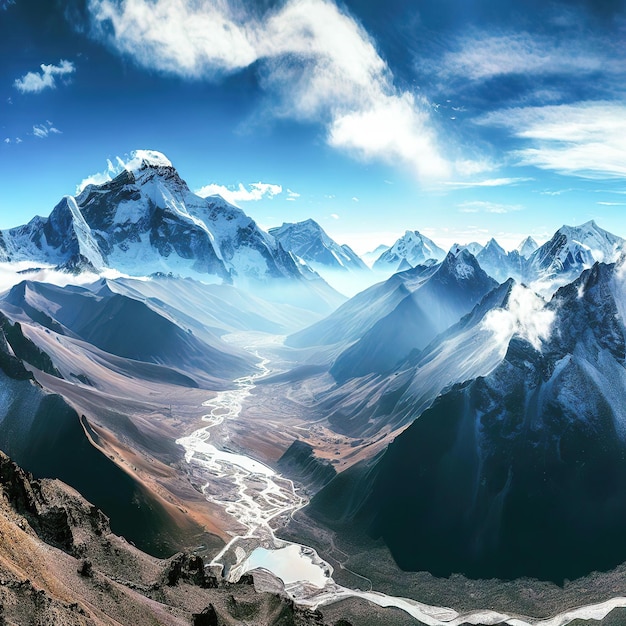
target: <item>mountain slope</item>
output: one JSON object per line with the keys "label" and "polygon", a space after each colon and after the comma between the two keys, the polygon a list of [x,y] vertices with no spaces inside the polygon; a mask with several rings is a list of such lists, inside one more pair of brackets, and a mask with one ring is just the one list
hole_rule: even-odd
{"label": "mountain slope", "polygon": [[489,292],[473,309],[457,323],[439,335],[421,351],[416,350],[395,365],[391,371],[378,375],[367,374],[330,389],[323,397],[323,405],[332,428],[355,437],[377,437],[381,431],[395,431],[414,421],[446,387],[490,373],[505,357],[507,336],[502,338],[500,326],[491,324],[491,316],[500,314],[508,316],[508,327],[512,333],[519,320],[515,320],[518,311],[525,307],[520,303],[527,299],[527,292],[511,279]]}
{"label": "mountain slope", "polygon": [[424,348],[437,335],[456,323],[476,305],[484,295],[496,286],[495,282],[484,273],[471,253],[463,249],[458,255],[450,253],[431,275],[387,315],[376,322],[358,341],[339,356],[329,371],[340,384],[349,378],[361,376],[370,372],[381,374],[389,370],[413,350]]}
{"label": "mountain slope", "polygon": [[[598,263],[575,282],[559,290],[545,311],[543,334],[518,334],[511,340],[504,360],[489,375],[451,388],[396,439],[366,480],[372,480],[365,501],[354,518],[356,526],[384,539],[401,568],[445,575],[458,571],[479,578],[531,576],[558,581],[615,566],[626,558],[626,543],[622,529],[626,511],[626,413],[622,399],[626,391],[625,290],[623,271]],[[491,319],[494,328],[509,324],[506,319]]]}
{"label": "mountain slope", "polygon": [[418,266],[410,270],[395,274],[385,281],[368,288],[343,304],[327,317],[306,328],[291,335],[285,341],[286,345],[299,348],[317,346],[326,346],[339,343],[344,344],[358,339],[380,319],[390,312],[408,295],[431,274],[435,271],[434,267]]}
{"label": "mountain slope", "polygon": [[2,301],[20,309],[32,320],[62,334],[67,334],[81,339],[111,354],[129,359],[173,367],[193,377],[195,373],[206,373],[222,379],[240,376],[251,368],[247,353],[239,352],[224,343],[216,336],[204,331],[202,340],[198,338],[188,329],[177,324],[140,301],[111,291],[106,283],[97,283],[90,288],[80,287],[57,287],[53,285],[24,281],[11,289]]}

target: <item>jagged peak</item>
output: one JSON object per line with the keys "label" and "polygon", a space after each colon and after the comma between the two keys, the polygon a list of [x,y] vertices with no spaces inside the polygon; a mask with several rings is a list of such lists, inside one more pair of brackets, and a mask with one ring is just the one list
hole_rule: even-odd
{"label": "jagged peak", "polygon": [[531,236],[528,236],[524,239],[523,239],[517,247],[516,250],[520,255],[527,258],[536,250],[537,250],[539,246],[535,239]]}
{"label": "jagged peak", "polygon": [[450,251],[440,265],[436,273],[439,276],[444,276],[451,275],[460,280],[466,280],[472,278],[478,274],[484,273],[478,262],[472,253],[468,250],[464,248],[457,253]]}
{"label": "jagged peak", "polygon": [[487,243],[484,248],[485,251],[490,250],[494,250],[498,252],[499,253],[506,254],[506,252],[502,246],[498,243],[496,239],[492,237]]}

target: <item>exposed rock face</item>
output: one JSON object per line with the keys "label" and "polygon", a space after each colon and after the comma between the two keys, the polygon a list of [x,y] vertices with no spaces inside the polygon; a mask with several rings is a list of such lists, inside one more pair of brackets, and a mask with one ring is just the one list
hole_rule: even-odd
{"label": "exposed rock face", "polygon": [[24,368],[23,362],[29,363],[39,369],[54,376],[60,376],[58,371],[53,364],[50,356],[37,347],[31,340],[24,336],[21,325],[17,322],[13,323],[4,315],[0,313],[0,359],[0,366],[9,377],[17,379],[25,379],[31,376]]}
{"label": "exposed rock face", "polygon": [[221,582],[205,572],[203,559],[199,555],[179,554],[165,561],[150,557],[111,533],[107,518],[72,489],[57,480],[35,480],[0,451],[0,624],[62,624],[66,626],[109,626],[114,623],[126,626],[172,626],[205,625],[234,626],[243,622],[260,626],[331,626],[321,612],[301,609],[282,594],[264,592],[256,592],[250,575],[237,584]]}
{"label": "exposed rock face", "polygon": [[170,559],[164,573],[164,579],[167,585],[174,586],[181,581],[188,582],[203,588],[216,588],[218,584],[217,578],[206,571],[204,560],[199,556],[180,553]]}
{"label": "exposed rock face", "polygon": [[517,250],[506,252],[493,238],[476,254],[476,258],[482,268],[491,276],[499,282],[504,282],[509,278],[513,278],[519,282],[523,282],[527,277],[527,259]]}

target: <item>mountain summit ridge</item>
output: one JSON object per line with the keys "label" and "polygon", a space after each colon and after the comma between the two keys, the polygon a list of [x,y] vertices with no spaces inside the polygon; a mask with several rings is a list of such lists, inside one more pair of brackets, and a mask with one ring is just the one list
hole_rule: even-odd
{"label": "mountain summit ridge", "polygon": [[294,258],[270,235],[261,230],[255,222],[241,210],[217,196],[202,198],[193,193],[167,158],[157,151],[137,150],[122,172],[113,179],[102,184],[89,184],[75,196],[65,196],[47,218],[35,217],[26,225],[3,231],[0,240],[0,259],[6,261],[29,261],[53,265],[61,269],[102,271],[109,268],[131,275],[147,275],[159,272],[195,277],[212,277],[228,282],[265,281],[275,278],[302,280],[304,276]]}

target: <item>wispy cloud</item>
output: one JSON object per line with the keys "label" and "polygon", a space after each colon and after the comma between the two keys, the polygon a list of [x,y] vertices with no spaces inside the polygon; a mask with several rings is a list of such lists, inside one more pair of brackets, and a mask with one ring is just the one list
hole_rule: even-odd
{"label": "wispy cloud", "polygon": [[619,202],[597,201],[598,206],[599,205],[606,206],[626,206],[626,203],[620,202]]}
{"label": "wispy cloud", "polygon": [[503,204],[484,201],[469,201],[458,205],[459,211],[465,213],[476,213],[481,212],[493,214],[504,214],[523,210],[523,206],[519,205]]}
{"label": "wispy cloud", "polygon": [[107,158],[107,166],[105,170],[101,172],[97,172],[85,178],[77,185],[76,192],[77,194],[81,192],[89,185],[101,185],[111,180],[125,168],[126,162],[119,157],[116,157],[115,163],[111,160]]}
{"label": "wispy cloud", "polygon": [[301,195],[301,194],[294,191],[290,189],[287,189],[287,200],[292,202],[297,200]]}
{"label": "wispy cloud", "polygon": [[448,187],[463,189],[467,188],[496,187],[514,185],[532,180],[532,178],[524,177],[507,177],[503,178],[486,179],[478,181],[447,181],[443,184]]}
{"label": "wispy cloud", "polygon": [[626,144],[623,139],[626,135],[626,103],[605,101],[553,106],[515,108],[489,113],[476,121],[481,125],[505,128],[514,137],[525,142],[528,146],[514,151],[513,155],[520,165],[529,165],[563,174],[595,179],[622,177],[626,175]]}
{"label": "wispy cloud", "polygon": [[213,195],[219,195],[227,201],[236,206],[241,202],[259,201],[266,198],[270,199],[282,193],[282,185],[258,182],[252,183],[246,187],[241,182],[236,188],[232,188],[217,184],[209,184],[195,191],[195,193],[203,197],[207,197]]}
{"label": "wispy cloud", "polygon": [[40,64],[41,72],[29,72],[20,78],[14,80],[14,87],[22,93],[38,93],[48,88],[55,88],[59,77],[65,77],[75,72],[75,67],[72,62],[65,60],[61,60],[58,65],[50,65]]}
{"label": "wispy cloud", "polygon": [[604,42],[591,42],[589,37],[585,43],[575,37],[561,39],[524,32],[504,33],[495,34],[481,31],[473,31],[461,38],[454,44],[454,48],[441,59],[437,70],[447,76],[454,76],[475,81],[483,81],[506,75],[532,75],[536,76],[564,74],[587,75],[598,72],[607,73],[621,73],[623,69],[622,63],[614,54],[610,54]]}
{"label": "wispy cloud", "polygon": [[255,64],[261,84],[268,95],[268,106],[272,115],[320,123],[325,126],[329,145],[362,159],[376,159],[408,166],[421,178],[449,176],[451,166],[440,149],[430,107],[425,99],[395,86],[393,74],[363,27],[331,0],[288,0],[280,7],[261,15],[253,14],[250,6],[230,0],[209,3],[192,0],[134,0],[121,3],[110,0],[90,0],[88,5],[97,37],[145,67],[195,80],[206,79],[214,80]]}
{"label": "wispy cloud", "polygon": [[565,193],[571,192],[575,190],[571,188],[567,188],[569,189],[551,190],[546,190],[538,192],[542,195],[553,196],[559,196]]}
{"label": "wispy cloud", "polygon": [[7,10],[9,6],[13,5],[15,4],[15,0],[0,0],[0,9],[5,10]]}
{"label": "wispy cloud", "polygon": [[62,131],[56,128],[51,121],[47,120],[46,122],[38,125],[34,125],[32,131],[34,136],[42,139],[46,138],[52,134],[62,134]]}

